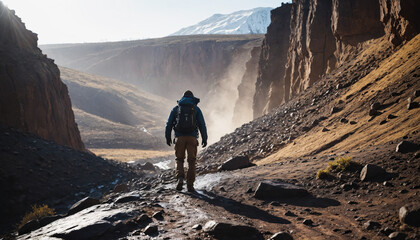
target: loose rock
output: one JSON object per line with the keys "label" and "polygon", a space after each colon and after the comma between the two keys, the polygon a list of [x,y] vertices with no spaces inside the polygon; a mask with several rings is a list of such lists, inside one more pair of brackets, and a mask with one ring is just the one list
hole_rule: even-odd
{"label": "loose rock", "polygon": [[302,223],[305,225],[310,226],[314,225],[313,224],[313,221],[309,219],[305,219],[305,221],[304,219]]}
{"label": "loose rock", "polygon": [[403,141],[399,143],[396,148],[396,152],[405,153],[411,152],[415,152],[419,150],[420,150],[420,145],[409,141]]}
{"label": "loose rock", "polygon": [[391,233],[388,237],[391,239],[396,240],[404,240],[406,238],[406,234],[399,232],[395,232]]}
{"label": "loose rock", "polygon": [[363,181],[368,181],[378,179],[384,177],[386,173],[386,171],[380,167],[376,165],[370,164],[368,164],[363,167],[363,168],[360,175],[360,179]]}
{"label": "loose rock", "polygon": [[163,211],[157,211],[159,212],[155,212],[152,216],[154,218],[158,220],[162,220],[163,218]]}
{"label": "loose rock", "polygon": [[416,227],[420,226],[420,204],[416,203],[410,203],[412,204],[408,204],[400,208],[399,213],[399,218],[401,222],[407,224],[407,225],[416,226]]}
{"label": "loose rock", "polygon": [[140,199],[140,195],[137,193],[132,193],[134,192],[123,195],[119,197],[115,200],[115,203],[124,203],[132,201],[136,201]]}
{"label": "loose rock", "polygon": [[256,229],[252,227],[248,226],[229,223],[218,222],[211,220],[211,221],[207,222],[203,228],[204,231],[217,238],[232,239],[256,239],[260,240],[264,239],[263,235]]}
{"label": "loose rock", "polygon": [[73,205],[69,210],[67,215],[71,215],[89,207],[99,204],[100,202],[99,200],[94,198],[88,197],[86,197],[79,201],[74,204]]}
{"label": "loose rock", "polygon": [[377,228],[381,226],[378,222],[375,222],[370,220],[365,223],[364,224],[364,228],[367,230],[371,230]]}
{"label": "loose rock", "polygon": [[233,170],[240,169],[248,167],[253,166],[252,162],[251,164],[248,156],[236,156],[238,157],[234,157],[226,161],[220,166],[218,170],[220,171],[225,170],[229,170],[227,171]]}
{"label": "loose rock", "polygon": [[155,225],[150,225],[146,227],[144,231],[145,234],[148,235],[152,235],[158,232],[158,227]]}
{"label": "loose rock", "polygon": [[285,232],[279,232],[275,234],[269,239],[272,240],[293,240],[293,238],[289,233]]}
{"label": "loose rock", "polygon": [[198,224],[197,224],[193,226],[192,229],[199,230],[203,229],[202,228],[202,225]]}
{"label": "loose rock", "polygon": [[282,182],[281,180],[264,180],[258,186],[254,196],[257,198],[262,199],[275,199],[284,198],[297,197],[304,196],[309,194],[307,190],[299,186],[294,185],[289,183]]}

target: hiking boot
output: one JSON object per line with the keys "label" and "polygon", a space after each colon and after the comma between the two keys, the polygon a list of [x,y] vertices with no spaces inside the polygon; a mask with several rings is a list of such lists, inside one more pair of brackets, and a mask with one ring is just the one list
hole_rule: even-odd
{"label": "hiking boot", "polygon": [[187,185],[187,188],[188,192],[195,192],[195,188],[191,185]]}
{"label": "hiking boot", "polygon": [[178,184],[177,182],[176,190],[181,191],[183,188],[183,178],[182,177],[178,179]]}

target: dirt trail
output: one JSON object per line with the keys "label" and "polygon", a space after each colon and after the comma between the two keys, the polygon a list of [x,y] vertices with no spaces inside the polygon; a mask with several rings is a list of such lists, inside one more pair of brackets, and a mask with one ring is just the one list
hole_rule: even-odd
{"label": "dirt trail", "polygon": [[[358,174],[343,174],[341,178],[330,181],[315,180],[316,171],[326,167],[328,162],[336,156],[320,156],[311,158],[285,159],[278,163],[254,167],[228,172],[207,174],[197,177],[196,186],[197,193],[191,194],[185,191],[176,192],[174,183],[165,185],[163,191],[157,198],[164,211],[165,222],[160,223],[164,231],[158,234],[163,239],[213,239],[209,235],[201,230],[196,230],[192,227],[197,224],[204,226],[210,219],[219,222],[232,222],[255,227],[268,239],[275,233],[281,231],[289,232],[296,239],[364,239],[382,239],[386,236],[378,232],[386,227],[397,231],[401,225],[398,219],[398,209],[406,203],[418,200],[420,181],[419,177],[413,177],[417,169],[413,168],[409,169],[402,164],[399,176],[388,181],[393,185],[386,187],[380,182],[360,182]],[[265,201],[254,198],[253,194],[259,182],[266,179],[281,179],[287,182],[302,186],[312,194],[308,197],[287,199],[280,199],[276,201]],[[392,146],[371,147],[365,151],[342,153],[343,155],[354,156],[355,160],[363,164],[368,163],[378,163],[385,168],[390,167],[395,158],[403,162],[410,162],[414,155],[402,155],[394,152]],[[366,230],[363,224],[369,220],[376,221],[382,224],[380,228],[372,230]],[[346,183],[354,183],[358,185],[357,189],[344,190],[342,184]],[[418,229],[411,229],[411,236],[419,235]],[[313,225],[306,225],[302,222],[308,219],[313,221]],[[409,189],[407,193],[401,195],[401,189]],[[403,184],[407,179],[411,179],[409,185]],[[391,168],[386,169],[392,173]]]}

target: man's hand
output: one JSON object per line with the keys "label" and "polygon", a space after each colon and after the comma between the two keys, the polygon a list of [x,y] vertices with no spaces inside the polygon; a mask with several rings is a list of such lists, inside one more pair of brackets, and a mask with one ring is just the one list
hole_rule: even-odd
{"label": "man's hand", "polygon": [[166,140],[167,145],[170,146],[171,146],[171,140],[172,139],[168,138]]}
{"label": "man's hand", "polygon": [[207,146],[207,140],[203,140],[202,142],[202,146],[203,148]]}

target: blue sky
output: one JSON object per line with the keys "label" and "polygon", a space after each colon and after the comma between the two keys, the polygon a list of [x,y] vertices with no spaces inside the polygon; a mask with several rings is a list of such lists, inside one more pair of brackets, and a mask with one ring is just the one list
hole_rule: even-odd
{"label": "blue sky", "polygon": [[164,37],[184,27],[195,24],[217,13],[225,14],[237,11],[259,7],[279,7],[283,1],[279,0],[1,0],[8,7],[15,10],[17,15],[22,19],[28,29],[38,34],[40,44],[114,41]]}

